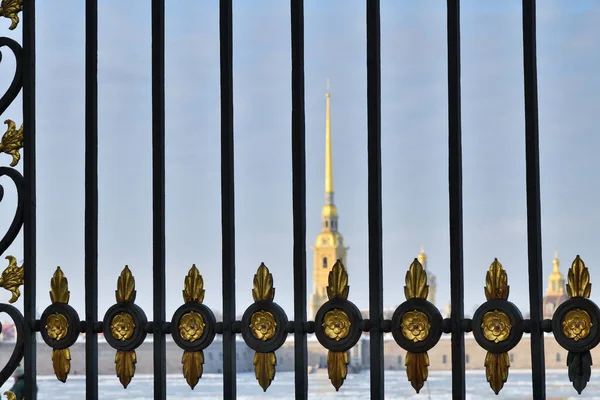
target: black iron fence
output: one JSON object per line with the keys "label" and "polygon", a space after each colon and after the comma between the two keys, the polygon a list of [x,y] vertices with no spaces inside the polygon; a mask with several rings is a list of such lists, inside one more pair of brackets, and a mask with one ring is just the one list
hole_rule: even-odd
{"label": "black iron fence", "polygon": [[[570,298],[557,309],[552,319],[542,319],[542,278],[536,53],[536,8],[534,0],[523,0],[523,26],[526,164],[529,265],[530,318],[524,319],[518,308],[508,301],[508,277],[497,259],[486,274],[485,301],[470,319],[464,317],[461,124],[460,21],[459,0],[447,0],[448,86],[451,314],[446,320],[427,299],[427,274],[416,259],[406,273],[405,300],[388,320],[383,316],[381,147],[380,1],[366,0],[368,130],[369,312],[366,320],[348,297],[348,276],[340,261],[331,269],[327,291],[329,300],[321,307],[313,321],[307,321],[305,116],[304,27],[303,0],[291,0],[293,222],[294,230],[294,313],[291,321],[274,299],[273,277],[263,264],[254,277],[253,302],[236,321],[235,296],[235,248],[232,47],[232,0],[220,0],[222,262],[223,318],[219,322],[203,303],[204,291],[200,272],[193,266],[184,280],[184,302],[169,320],[165,311],[165,183],[164,0],[152,0],[152,104],[153,302],[152,321],[135,302],[135,277],[126,266],[116,282],[115,303],[100,320],[98,314],[98,139],[97,92],[98,17],[96,0],[86,0],[85,189],[85,315],[83,320],[69,304],[68,281],[59,267],[51,280],[51,303],[37,320],[36,315],[36,259],[35,0],[2,0],[0,13],[12,21],[11,29],[22,27],[23,47],[11,38],[0,38],[0,48],[7,47],[17,59],[13,82],[0,100],[1,114],[23,90],[23,125],[6,119],[8,129],[0,144],[0,151],[12,155],[11,167],[0,166],[0,175],[11,178],[19,199],[12,223],[0,243],[0,253],[4,253],[22,228],[24,233],[23,266],[19,267],[15,258],[8,255],[9,267],[1,274],[1,286],[13,292],[13,303],[24,286],[24,314],[9,304],[0,304],[0,311],[8,314],[16,325],[17,341],[13,355],[0,372],[0,383],[5,383],[21,361],[25,368],[25,399],[36,399],[36,333],[40,332],[45,343],[53,349],[53,366],[58,379],[66,382],[70,369],[70,349],[81,332],[86,334],[86,399],[98,399],[98,333],[102,333],[115,351],[116,373],[125,388],[135,375],[136,350],[149,334],[153,335],[154,357],[154,398],[166,399],[166,338],[169,334],[182,350],[183,375],[193,389],[202,376],[203,350],[220,334],[223,342],[223,398],[236,399],[236,334],[255,352],[255,373],[260,385],[266,390],[276,375],[276,351],[290,334],[294,334],[295,378],[295,399],[306,399],[308,391],[307,334],[314,334],[328,351],[327,361],[330,378],[337,390],[342,386],[347,373],[348,352],[366,331],[370,337],[370,398],[384,398],[383,335],[390,331],[398,345],[407,351],[406,362],[408,379],[418,392],[425,383],[428,372],[428,350],[435,346],[443,332],[452,334],[452,398],[465,399],[465,332],[472,332],[478,344],[487,351],[485,366],[492,391],[498,393],[507,379],[510,364],[508,353],[520,340],[524,332],[531,334],[531,355],[534,399],[545,399],[544,332],[552,332],[559,344],[568,350],[568,376],[579,393],[590,379],[592,359],[589,352],[600,342],[600,309],[590,301],[589,271],[578,256],[569,270],[567,290]],[[23,147],[23,175],[15,169]]]}

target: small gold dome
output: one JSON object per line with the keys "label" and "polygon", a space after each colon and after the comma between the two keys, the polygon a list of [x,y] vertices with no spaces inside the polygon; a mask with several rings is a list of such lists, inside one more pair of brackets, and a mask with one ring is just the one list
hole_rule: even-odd
{"label": "small gold dome", "polygon": [[337,217],[338,215],[336,206],[332,204],[325,204],[322,211],[322,216],[325,217]]}

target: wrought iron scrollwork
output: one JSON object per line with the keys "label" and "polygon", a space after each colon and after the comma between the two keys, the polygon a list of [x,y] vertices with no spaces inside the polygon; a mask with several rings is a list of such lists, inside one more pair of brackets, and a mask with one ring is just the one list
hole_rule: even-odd
{"label": "wrought iron scrollwork", "polygon": [[203,350],[211,344],[215,336],[215,329],[216,321],[213,313],[206,305],[202,304],[205,292],[203,283],[203,279],[195,265],[193,265],[184,280],[183,296],[185,304],[179,307],[174,314],[171,322],[173,339],[178,346],[184,350],[182,357],[183,373],[187,383],[193,390],[202,376],[204,360]]}
{"label": "wrought iron scrollwork", "polygon": [[583,260],[577,255],[570,268],[568,274],[567,292],[569,299],[562,303],[555,311],[552,321],[552,331],[558,343],[568,351],[567,362],[569,379],[578,393],[582,393],[590,379],[592,360],[590,350],[600,344],[600,310],[597,305],[590,300],[591,286],[589,272]]}
{"label": "wrought iron scrollwork", "polygon": [[[3,255],[15,240],[23,225],[24,197],[24,184],[22,174],[14,168],[18,163],[21,157],[20,150],[23,146],[23,124],[18,130],[13,120],[5,119],[8,127],[0,142],[0,153],[6,153],[12,157],[10,166],[0,166],[0,177],[7,176],[13,181],[17,195],[17,205],[12,221],[0,240],[0,255]],[[3,48],[8,47],[15,57],[15,67],[13,77],[9,86],[0,98],[0,115],[4,113],[17,96],[22,88],[23,80],[23,48],[19,43],[9,37],[0,37],[0,63],[4,57]],[[17,337],[16,344],[7,364],[0,371],[0,385],[4,384],[20,364],[24,354],[24,319],[22,314],[12,305],[0,303],[0,313],[7,313],[13,321],[16,329]],[[11,297],[8,302],[13,303],[17,301],[21,294],[20,288],[24,283],[25,266],[18,266],[16,257],[7,254],[8,265],[2,272],[0,276],[0,287],[11,292]],[[0,16],[11,19],[12,23],[9,29],[14,30],[19,22],[18,13],[22,11],[22,0],[1,0],[0,5]],[[0,183],[0,202],[4,199],[5,187]],[[9,398],[11,393],[6,393]]]}
{"label": "wrought iron scrollwork", "polygon": [[507,274],[499,260],[495,258],[486,275],[486,285],[484,290],[487,301],[478,308],[473,317],[473,335],[480,346],[487,350],[484,364],[486,372],[486,378],[495,394],[499,393],[508,378],[510,363],[508,352],[518,344],[523,335],[522,326],[523,317],[515,305],[508,301],[509,289]]}
{"label": "wrought iron scrollwork", "polygon": [[338,392],[347,376],[349,359],[348,352],[358,341],[361,335],[361,328],[362,316],[355,304],[347,300],[349,292],[348,275],[344,266],[339,259],[329,273],[328,280],[327,293],[329,300],[320,307],[315,318],[315,334],[320,343],[329,350],[327,360],[329,379]]}
{"label": "wrought iron scrollwork", "polygon": [[427,275],[421,263],[415,258],[406,274],[404,292],[407,300],[396,309],[392,318],[392,334],[398,345],[407,351],[405,362],[407,377],[418,394],[428,377],[429,358],[427,351],[434,347],[440,339],[442,332],[442,318],[440,313],[434,305],[426,300],[429,289],[427,282]]}
{"label": "wrought iron scrollwork", "polygon": [[137,362],[136,354],[135,350],[142,344],[146,337],[146,331],[147,317],[141,308],[134,303],[136,294],[135,285],[135,280],[128,266],[125,266],[117,281],[117,289],[115,293],[117,303],[108,309],[103,319],[103,328],[104,336],[109,345],[117,350],[115,357],[116,373],[120,381],[124,388],[128,386],[135,373],[135,366]]}
{"label": "wrought iron scrollwork", "polygon": [[267,267],[262,262],[254,276],[252,294],[255,302],[243,314],[241,327],[242,335],[247,345],[255,351],[253,362],[255,370],[255,377],[265,392],[275,377],[276,358],[275,351],[282,346],[286,339],[287,335],[286,327],[288,320],[287,316],[281,307],[274,301],[275,289],[273,285],[273,278]]}

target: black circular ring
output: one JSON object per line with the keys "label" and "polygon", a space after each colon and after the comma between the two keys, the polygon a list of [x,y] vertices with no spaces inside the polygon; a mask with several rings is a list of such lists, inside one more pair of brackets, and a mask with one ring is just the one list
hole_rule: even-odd
{"label": "black circular ring", "polygon": [[[473,335],[479,345],[490,353],[498,354],[507,352],[514,348],[519,343],[523,334],[522,323],[523,319],[520,311],[512,302],[501,299],[491,299],[482,304],[476,311],[473,316],[472,323]],[[481,325],[486,312],[500,311],[507,315],[511,324],[509,336],[504,340],[497,343],[484,337],[484,330]]]}
{"label": "black circular ring", "polygon": [[[41,325],[40,333],[45,343],[53,349],[58,350],[67,348],[73,345],[78,339],[80,331],[80,319],[77,313],[70,305],[62,303],[54,303],[46,308],[42,314],[40,320]],[[65,336],[59,340],[54,339],[49,336],[46,326],[49,317],[55,314],[63,315],[66,318],[68,326]]]}
{"label": "black circular ring", "polygon": [[[103,327],[104,337],[110,346],[120,351],[131,351],[136,349],[142,344],[146,337],[146,332],[145,327],[147,323],[147,318],[144,312],[140,307],[133,303],[118,303],[109,308],[105,314],[103,321]],[[121,340],[113,336],[111,329],[111,325],[113,318],[122,313],[129,314],[133,319],[135,327],[131,338],[125,340]]]}
{"label": "black circular ring", "polygon": [[[318,311],[315,317],[315,334],[319,342],[326,348],[331,351],[338,352],[343,352],[349,350],[357,343],[360,338],[362,333],[361,328],[362,316],[358,308],[350,301],[336,297],[323,304]],[[338,340],[332,339],[327,336],[323,327],[325,315],[335,309],[342,310],[348,316],[350,323],[348,335]]]}
{"label": "black circular ring", "polygon": [[[579,353],[588,351],[597,346],[600,342],[600,310],[596,304],[587,298],[579,297],[575,297],[567,300],[560,305],[555,311],[552,318],[552,327],[553,333],[558,343],[564,348],[569,351]],[[568,312],[577,309],[581,309],[586,311],[590,318],[592,325],[589,334],[586,338],[580,339],[576,341],[566,336],[563,330],[562,322]]]}
{"label": "black circular ring", "polygon": [[[412,353],[423,353],[434,347],[438,342],[442,333],[442,323],[443,319],[438,309],[430,302],[425,299],[414,298],[406,301],[398,306],[393,315],[391,324],[392,326],[392,334],[397,344],[404,349]],[[423,312],[427,318],[430,325],[429,332],[426,338],[421,341],[408,340],[402,333],[402,319],[406,313],[413,311]]]}
{"label": "black circular ring", "polygon": [[[287,337],[286,325],[288,321],[287,315],[281,307],[275,302],[267,300],[262,300],[254,303],[247,308],[242,317],[241,324],[241,330],[242,336],[247,345],[253,350],[257,352],[266,353],[273,352],[281,347],[284,343]],[[275,331],[273,337],[267,340],[258,339],[254,335],[250,327],[252,315],[261,311],[266,311],[272,314],[276,323]]]}
{"label": "black circular ring", "polygon": [[[174,342],[182,349],[186,351],[193,352],[201,351],[209,346],[214,339],[216,332],[215,333],[216,320],[214,315],[210,308],[201,303],[195,302],[192,302],[181,305],[175,312],[171,321],[171,331]],[[204,322],[203,334],[197,339],[192,342],[186,340],[181,336],[181,332],[179,328],[180,322],[182,317],[191,312],[198,313],[202,318]]]}

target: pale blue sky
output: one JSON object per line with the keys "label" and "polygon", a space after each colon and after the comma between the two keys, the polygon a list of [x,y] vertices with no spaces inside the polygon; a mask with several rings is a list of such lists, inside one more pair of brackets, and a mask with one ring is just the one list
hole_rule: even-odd
{"label": "pale blue sky", "polygon": [[[449,301],[449,241],[448,237],[446,35],[445,5],[438,1],[382,1],[382,124],[385,305],[391,307],[403,302],[404,273],[423,243],[429,256],[429,269],[438,276],[438,307]],[[484,301],[485,271],[497,256],[508,272],[512,300],[526,312],[528,305],[521,16],[520,1],[469,1],[462,2],[464,208],[465,312]],[[234,1],[234,41],[237,304],[239,314],[251,303],[252,276],[263,261],[275,275],[276,299],[292,317],[291,123],[289,1]],[[600,32],[600,3],[592,1],[538,1],[538,48],[544,275],[547,281],[554,249],[558,249],[564,274],[577,253],[590,269],[593,284],[600,281],[598,239],[600,176],[594,158],[600,143],[597,127],[600,110],[600,54],[597,49]],[[217,1],[167,1],[166,117],[167,137],[167,311],[169,316],[182,303],[181,290],[186,272],[194,262],[204,277],[207,306],[221,310],[220,147],[218,14]],[[100,318],[113,301],[117,276],[128,263],[137,281],[137,301],[152,319],[151,130],[150,5],[142,0],[102,0],[100,10],[99,70]],[[325,81],[331,77],[333,148],[336,200],[349,253],[350,299],[363,309],[368,306],[368,285],[365,12],[364,2],[352,0],[322,1],[306,0],[307,247],[320,231],[320,213],[323,201]],[[84,204],[84,1],[67,0],[38,3],[37,74],[38,240],[38,307],[41,312],[49,303],[49,278],[59,264],[70,281],[71,305],[84,314],[83,250]],[[7,227],[15,196],[7,184],[0,225]],[[5,50],[0,79],[5,86],[14,62]],[[3,116],[21,123],[20,96]],[[20,39],[20,31],[8,32],[9,21],[2,21],[1,34]],[[21,238],[7,252],[22,259]],[[312,278],[312,254],[308,248],[308,278]],[[592,298],[600,301],[600,291],[592,290]]]}

